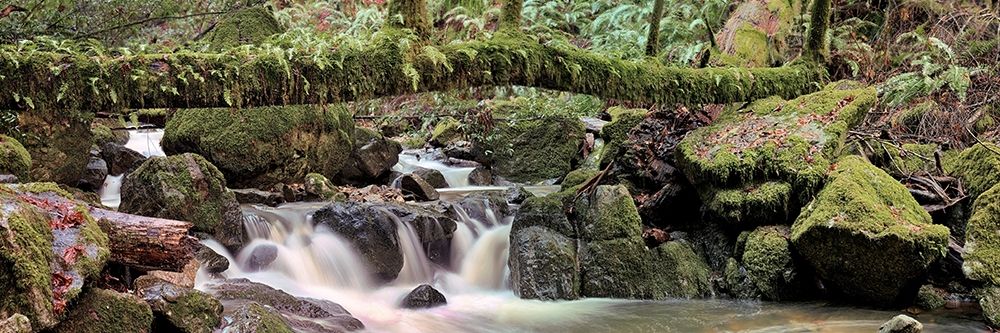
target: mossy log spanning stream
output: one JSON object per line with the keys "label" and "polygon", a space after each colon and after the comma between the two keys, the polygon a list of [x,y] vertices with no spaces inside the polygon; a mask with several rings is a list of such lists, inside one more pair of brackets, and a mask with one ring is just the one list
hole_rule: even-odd
{"label": "mossy log spanning stream", "polygon": [[[0,108],[21,110],[40,109],[80,109],[240,107],[344,102],[419,92],[437,91],[480,86],[527,86],[594,95],[605,98],[662,104],[685,103],[727,103],[753,100],[776,95],[788,99],[820,89],[824,75],[822,50],[805,50],[802,58],[779,68],[686,68],[667,66],[654,59],[631,61],[607,57],[564,44],[542,40],[519,31],[521,1],[505,1],[500,30],[490,39],[431,46],[420,37],[428,28],[424,0],[403,0],[392,6],[391,23],[362,46],[339,45],[317,51],[264,45],[239,47],[216,53],[202,53],[186,50],[161,54],[104,55],[100,56],[24,50],[16,45],[0,46]],[[829,1],[816,1],[811,11],[829,14]],[[826,32],[824,24],[812,24],[810,34]],[[813,43],[818,37],[809,39],[807,46],[822,48],[824,43]]]}

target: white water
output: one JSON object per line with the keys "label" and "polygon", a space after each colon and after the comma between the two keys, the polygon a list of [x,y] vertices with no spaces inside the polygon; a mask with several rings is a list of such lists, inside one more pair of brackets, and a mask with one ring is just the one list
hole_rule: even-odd
{"label": "white water", "polygon": [[[165,156],[160,144],[163,136],[163,129],[141,129],[139,130],[128,130],[129,134],[129,139],[125,147],[140,153],[147,157],[158,156]],[[120,189],[124,175],[108,175],[98,193],[101,198],[102,204],[113,209],[117,209],[120,205]]]}
{"label": "white water", "polygon": [[429,158],[422,158],[415,152],[410,151],[399,155],[399,161],[391,170],[402,173],[410,173],[421,168],[437,170],[441,172],[450,188],[466,188],[471,186],[468,177],[475,168],[473,167],[464,167],[458,168],[448,166],[438,161],[433,160]]}

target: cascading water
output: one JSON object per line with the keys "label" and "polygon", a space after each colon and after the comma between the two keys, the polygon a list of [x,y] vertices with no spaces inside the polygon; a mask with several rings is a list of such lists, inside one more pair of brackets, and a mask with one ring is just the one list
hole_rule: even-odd
{"label": "cascading water", "polygon": [[[146,157],[161,156],[165,156],[160,144],[163,136],[163,129],[136,129],[134,130],[128,130],[129,135],[129,139],[125,146],[127,148],[143,154]],[[108,175],[98,193],[101,198],[101,203],[106,206],[117,209],[121,203],[120,196],[120,190],[124,175]]]}

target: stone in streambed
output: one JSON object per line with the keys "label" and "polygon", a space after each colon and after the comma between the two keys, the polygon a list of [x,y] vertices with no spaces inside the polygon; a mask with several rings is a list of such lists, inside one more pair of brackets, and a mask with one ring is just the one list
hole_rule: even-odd
{"label": "stone in streambed", "polygon": [[221,273],[227,270],[230,264],[228,260],[223,256],[215,252],[215,251],[208,247],[199,243],[195,253],[195,258],[201,267],[205,268],[207,272],[215,274]]}
{"label": "stone in streambed", "polygon": [[360,185],[367,185],[379,183],[386,178],[394,165],[398,163],[398,158],[402,150],[401,144],[393,140],[386,138],[371,129],[357,128],[354,133],[354,144],[353,149],[345,165],[335,179],[339,182]]}
{"label": "stone in streambed", "polygon": [[404,297],[400,304],[401,308],[412,309],[416,309],[431,308],[448,304],[445,296],[431,286],[426,284],[422,284],[414,289]]}
{"label": "stone in streambed", "polygon": [[108,175],[119,175],[130,172],[140,166],[147,158],[141,153],[128,148],[120,144],[111,142],[101,146],[101,158],[108,164]]}
{"label": "stone in streambed", "polygon": [[488,168],[484,166],[478,166],[469,174],[468,178],[469,184],[475,186],[485,186],[492,185],[493,181],[492,171]]}
{"label": "stone in streambed", "polygon": [[509,264],[511,275],[512,288],[519,297],[526,299],[557,300],[572,300],[580,297],[580,284],[577,266],[576,241],[551,229],[539,226],[520,227],[517,232],[512,231]]}
{"label": "stone in streambed", "polygon": [[404,194],[409,194],[413,196],[416,201],[431,201],[438,200],[440,196],[436,189],[420,176],[415,174],[404,174],[400,180],[400,187]]}
{"label": "stone in streambed", "polygon": [[790,230],[785,226],[767,226],[759,228],[748,234],[744,251],[741,256],[743,265],[746,269],[747,276],[760,292],[763,298],[767,300],[780,301],[800,299],[807,295],[808,280],[802,276],[803,274],[796,266],[792,256],[791,246],[788,240]]}
{"label": "stone in streambed", "polygon": [[253,246],[248,263],[248,269],[251,271],[257,271],[265,269],[277,258],[278,250],[276,245],[272,244],[258,244],[254,246],[252,242],[249,246]]}
{"label": "stone in streambed", "polygon": [[146,333],[150,331],[154,318],[150,306],[140,298],[134,295],[119,293],[111,290],[99,289],[92,289],[85,292],[79,301],[71,309],[66,318],[53,331],[64,333],[102,333],[106,332],[127,333]]}
{"label": "stone in streambed", "polygon": [[185,288],[152,276],[147,275],[138,278],[134,283],[137,293],[151,308],[157,320],[153,323],[156,330],[171,331],[189,333],[210,333],[221,324],[223,306],[218,300],[206,293],[190,288]]}
{"label": "stone in streambed", "polygon": [[1000,183],[982,194],[974,201],[972,215],[967,224],[966,235],[965,252],[961,255],[964,260],[962,269],[966,277],[972,280],[986,282],[992,285],[1000,285],[1000,236],[997,232],[1000,227]]}
{"label": "stone in streambed", "polygon": [[333,184],[323,175],[316,173],[311,173],[306,175],[305,179],[304,188],[306,194],[311,197],[326,200],[334,198],[340,192],[336,190]]}
{"label": "stone in streambed", "polygon": [[411,173],[418,176],[423,179],[434,188],[447,188],[448,184],[443,174],[439,171],[434,169],[422,168],[418,168]]}
{"label": "stone in streambed", "polygon": [[280,193],[258,190],[260,189],[230,189],[235,195],[237,201],[242,204],[260,204],[273,207],[285,203],[284,196]]}
{"label": "stone in streambed", "polygon": [[224,307],[223,314],[225,325],[221,329],[225,332],[344,332],[363,329],[364,325],[338,304],[325,300],[296,297],[263,284],[250,281],[246,279],[230,279],[208,283],[205,287],[205,291],[220,301]]}
{"label": "stone in streambed", "polygon": [[879,333],[920,333],[923,329],[923,325],[915,319],[906,315],[901,314],[894,317],[879,328]]}
{"label": "stone in streambed", "polygon": [[109,172],[107,164],[103,159],[95,157],[91,157],[77,185],[81,190],[94,192],[101,188]]}

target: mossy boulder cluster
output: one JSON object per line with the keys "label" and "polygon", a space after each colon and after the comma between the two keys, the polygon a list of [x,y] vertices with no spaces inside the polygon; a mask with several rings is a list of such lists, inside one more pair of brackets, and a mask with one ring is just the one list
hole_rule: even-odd
{"label": "mossy boulder cluster", "polygon": [[341,106],[298,106],[237,109],[186,109],[177,111],[167,123],[162,143],[165,153],[178,154],[188,152],[202,155],[220,170],[229,184],[235,188],[265,186],[269,184],[302,182],[307,173],[315,172],[332,179],[348,164],[353,145],[354,124],[348,111]]}
{"label": "mossy boulder cluster", "polygon": [[[527,199],[512,226],[510,263],[512,284],[516,293],[524,298],[553,299],[574,299],[580,297],[607,297],[652,299],[705,297],[711,293],[708,267],[686,242],[668,242],[651,249],[646,247],[641,236],[641,223],[637,210],[627,189],[623,186],[600,185],[592,197],[587,196],[574,199],[575,188],[545,197],[535,197]],[[572,223],[565,211],[570,205],[576,213]]]}

